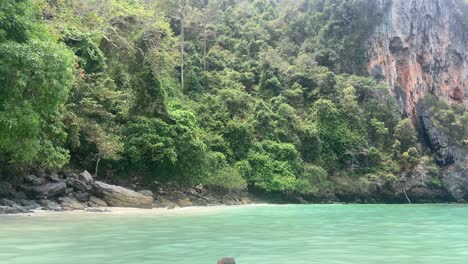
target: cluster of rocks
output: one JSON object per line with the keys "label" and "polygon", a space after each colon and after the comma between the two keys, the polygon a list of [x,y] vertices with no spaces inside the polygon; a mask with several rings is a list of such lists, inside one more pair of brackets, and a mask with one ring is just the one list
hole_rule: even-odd
{"label": "cluster of rocks", "polygon": [[251,203],[249,198],[236,194],[212,194],[200,187],[181,190],[163,190],[159,188],[154,191],[148,190],[141,190],[137,191],[95,180],[88,172],[78,173],[66,173],[50,174],[38,176],[32,175],[25,176],[22,183],[14,186],[6,182],[0,182],[0,214],[28,213],[37,210],[59,211],[70,210],[85,210],[95,212],[106,211],[105,207],[121,207],[144,208],[165,207],[171,209],[177,207],[200,206],[226,204],[230,205]]}
{"label": "cluster of rocks", "polygon": [[50,174],[42,177],[38,177],[34,175],[25,176],[22,184],[15,186],[5,182],[0,182],[0,213],[27,213],[33,210],[49,210],[53,211],[72,210],[85,210],[98,211],[95,208],[111,206],[122,207],[152,208],[153,200],[152,193],[148,191],[140,193],[118,186],[107,184],[99,181],[95,181],[91,175],[86,171],[79,174],[73,173]]}

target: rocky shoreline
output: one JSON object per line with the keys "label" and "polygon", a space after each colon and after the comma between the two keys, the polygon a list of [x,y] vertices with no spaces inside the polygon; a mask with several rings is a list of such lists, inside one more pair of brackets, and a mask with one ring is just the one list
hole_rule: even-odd
{"label": "rocky shoreline", "polygon": [[6,182],[0,182],[0,214],[32,213],[37,210],[54,211],[60,211],[83,210],[95,212],[105,212],[107,207],[124,207],[149,209],[154,208],[163,208],[172,209],[178,207],[224,205],[238,205],[256,202],[255,198],[244,192],[240,193],[234,193],[216,194],[200,187],[181,190],[164,190],[160,188],[156,190],[143,189],[139,190],[134,190],[96,180],[86,171],[79,173],[66,173],[66,172],[47,174],[40,177],[33,175],[29,175],[24,178],[22,183],[15,186]]}
{"label": "rocky shoreline", "polygon": [[441,186],[435,187],[430,182],[430,178],[421,176],[426,174],[422,168],[403,180],[392,184],[379,183],[365,180],[340,183],[335,183],[335,189],[322,192],[312,195],[299,196],[295,195],[247,192],[218,192],[206,189],[201,186],[183,189],[155,187],[151,188],[134,186],[126,187],[111,184],[95,179],[86,171],[81,172],[37,173],[41,176],[31,175],[23,177],[21,182],[14,185],[0,180],[0,214],[30,213],[36,211],[64,211],[81,210],[95,212],[106,212],[108,208],[113,207],[150,209],[155,208],[164,208],[171,209],[179,207],[226,205],[263,204],[281,204],[290,203],[299,204],[322,203],[444,203],[458,202]]}

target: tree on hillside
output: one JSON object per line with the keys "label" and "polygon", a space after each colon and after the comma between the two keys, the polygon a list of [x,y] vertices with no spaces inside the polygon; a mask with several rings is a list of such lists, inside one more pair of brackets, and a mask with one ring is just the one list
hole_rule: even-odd
{"label": "tree on hillside", "polygon": [[22,163],[35,163],[41,166],[60,167],[68,161],[68,151],[62,147],[65,134],[61,120],[61,112],[68,95],[74,75],[73,65],[74,61],[73,53],[57,42],[40,22],[36,7],[31,1],[27,0],[16,1],[12,0],[4,0],[0,5],[0,147],[0,154],[3,160]]}

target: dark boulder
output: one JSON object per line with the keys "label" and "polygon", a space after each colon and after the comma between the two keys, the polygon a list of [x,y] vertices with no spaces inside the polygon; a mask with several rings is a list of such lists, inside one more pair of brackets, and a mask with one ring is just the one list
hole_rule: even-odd
{"label": "dark boulder", "polygon": [[16,208],[7,206],[0,206],[0,214],[13,214],[22,213],[24,212]]}
{"label": "dark boulder", "polygon": [[65,193],[67,187],[65,183],[63,182],[59,182],[57,183],[47,183],[39,186],[23,185],[20,186],[20,189],[26,193],[29,197],[36,198],[48,198],[60,195]]}
{"label": "dark boulder", "polygon": [[37,209],[41,206],[39,204],[32,200],[20,200],[18,201],[21,205],[22,206],[27,210],[32,210]]}
{"label": "dark boulder", "polygon": [[27,175],[29,176],[25,176],[24,179],[25,182],[35,186],[38,186],[44,184],[45,180],[34,175]]}
{"label": "dark boulder", "polygon": [[18,205],[13,201],[8,199],[3,198],[5,199],[0,199],[0,205],[13,207]]}
{"label": "dark boulder", "polygon": [[80,202],[84,202],[82,203],[89,201],[91,195],[89,194],[91,193],[85,192],[80,191],[78,192],[73,193],[74,198]]}
{"label": "dark boulder", "polygon": [[51,174],[47,176],[47,179],[52,182],[61,182],[63,179],[60,178],[59,175],[55,174]]}
{"label": "dark boulder", "polygon": [[19,192],[15,192],[13,196],[14,196],[14,198],[19,200],[23,200],[27,199],[27,195],[23,192],[21,191],[17,191]]}
{"label": "dark boulder", "polygon": [[92,186],[80,180],[74,178],[70,178],[66,180],[66,185],[72,188],[76,191],[82,191],[87,192],[91,191],[92,187]]}
{"label": "dark boulder", "polygon": [[60,205],[53,201],[47,200],[48,199],[43,199],[38,201],[42,208],[42,209],[52,211],[62,211],[63,209]]}
{"label": "dark boulder", "polygon": [[61,176],[66,179],[75,178],[77,179],[78,177],[79,176],[75,173],[73,172],[69,172],[63,171],[59,173],[61,174],[59,175],[63,175]]}
{"label": "dark boulder", "polygon": [[74,191],[74,189],[69,187],[69,188],[66,189],[65,192],[66,195],[72,194]]}
{"label": "dark boulder", "polygon": [[29,210],[21,206],[14,201],[7,199],[1,199],[0,201],[0,205],[4,205],[2,206],[13,208],[19,212],[17,213],[25,213],[29,212]]}
{"label": "dark boulder", "polygon": [[0,198],[5,197],[10,197],[14,196],[15,192],[15,191],[12,186],[12,185],[6,182],[0,182]]}

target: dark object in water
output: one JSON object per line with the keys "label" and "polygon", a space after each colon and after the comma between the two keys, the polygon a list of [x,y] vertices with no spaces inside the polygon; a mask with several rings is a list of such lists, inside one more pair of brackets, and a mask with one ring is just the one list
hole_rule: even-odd
{"label": "dark object in water", "polygon": [[219,260],[218,260],[217,264],[236,264],[235,260],[233,259],[235,258],[224,258]]}

